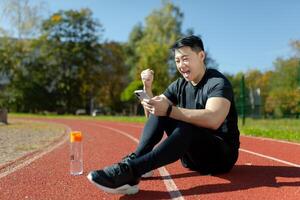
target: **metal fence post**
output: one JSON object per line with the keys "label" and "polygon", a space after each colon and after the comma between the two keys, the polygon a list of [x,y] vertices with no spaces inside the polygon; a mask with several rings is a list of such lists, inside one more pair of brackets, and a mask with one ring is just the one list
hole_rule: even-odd
{"label": "metal fence post", "polygon": [[243,73],[241,80],[241,85],[240,83],[241,89],[241,107],[242,121],[242,125],[245,125],[245,80],[244,75]]}

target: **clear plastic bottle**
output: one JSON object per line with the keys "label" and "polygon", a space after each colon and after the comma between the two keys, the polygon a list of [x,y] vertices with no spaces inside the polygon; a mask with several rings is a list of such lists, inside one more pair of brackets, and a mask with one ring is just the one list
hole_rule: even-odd
{"label": "clear plastic bottle", "polygon": [[83,172],[83,154],[82,137],[82,133],[79,131],[72,131],[70,134],[70,174],[73,175],[81,175]]}

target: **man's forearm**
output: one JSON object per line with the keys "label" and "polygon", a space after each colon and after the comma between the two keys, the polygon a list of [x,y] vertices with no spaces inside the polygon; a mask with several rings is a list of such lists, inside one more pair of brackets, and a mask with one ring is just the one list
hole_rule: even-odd
{"label": "man's forearm", "polygon": [[153,97],[152,88],[148,88],[144,87],[143,89],[147,94],[151,99]]}
{"label": "man's forearm", "polygon": [[214,114],[210,111],[206,109],[189,109],[181,108],[173,106],[172,111],[170,114],[170,117],[175,119],[189,123],[200,127],[212,129],[216,129],[219,128],[219,124],[216,123],[217,120],[214,120]]}
{"label": "man's forearm", "polygon": [[[143,89],[147,94],[151,99],[153,97],[152,88],[146,88],[145,85]],[[143,105],[145,115],[148,119],[150,113],[149,112],[146,108],[145,110],[145,108]]]}

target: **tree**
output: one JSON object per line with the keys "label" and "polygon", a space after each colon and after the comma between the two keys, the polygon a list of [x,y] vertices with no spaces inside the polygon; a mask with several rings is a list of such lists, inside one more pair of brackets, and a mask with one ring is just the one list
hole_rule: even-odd
{"label": "tree", "polygon": [[10,104],[15,104],[15,109],[19,109],[18,108],[17,102],[22,99],[23,95],[22,88],[26,83],[22,82],[24,75],[28,72],[25,65],[28,60],[27,58],[30,51],[30,42],[23,40],[18,40],[13,38],[3,37],[1,38],[0,55],[0,74],[7,79],[7,84],[2,92],[4,95],[2,102],[6,107]]}
{"label": "tree", "polygon": [[127,86],[130,87],[123,92],[125,92],[122,96],[122,100],[133,102],[133,93],[128,95],[128,92],[136,89],[141,89],[141,84],[137,84],[140,79],[140,72],[148,67],[155,71],[155,79],[153,87],[154,93],[158,94],[162,92],[170,82],[171,79],[174,75],[176,70],[173,59],[172,62],[169,48],[181,35],[181,26],[183,18],[183,15],[180,11],[180,9],[168,1],[162,1],[163,5],[159,10],[154,10],[145,20],[145,26],[143,27],[140,25],[135,26],[130,35],[129,41],[126,46],[130,48],[130,55],[130,59],[127,60],[131,67],[132,82]]}
{"label": "tree", "polygon": [[299,106],[300,99],[300,95],[299,91],[295,90],[288,89],[282,90],[280,88],[272,90],[266,101],[266,112],[274,115],[277,117],[288,117],[292,115],[296,116],[297,117],[299,115],[300,111],[300,104]]}
{"label": "tree", "polygon": [[300,40],[294,40],[292,41],[291,41],[290,45],[295,52],[295,54],[296,52],[295,57],[300,58]]}
{"label": "tree", "polygon": [[4,0],[2,7],[2,16],[4,16],[4,20],[8,20],[10,26],[10,30],[2,30],[2,34],[7,35],[10,31],[10,35],[16,35],[18,39],[22,39],[35,36],[38,34],[43,17],[42,13],[47,10],[44,2],[40,1],[36,4],[30,4],[28,0]]}
{"label": "tree", "polygon": [[102,45],[102,48],[100,52],[102,60],[101,62],[102,74],[101,76],[94,76],[95,79],[91,81],[102,83],[99,87],[96,96],[96,103],[105,107],[109,107],[112,112],[120,112],[124,109],[121,103],[121,94],[125,87],[127,83],[128,77],[128,72],[129,70],[125,64],[125,57],[124,48],[121,44],[114,42],[107,42]]}
{"label": "tree", "polygon": [[137,114],[136,98],[133,93],[133,90],[142,89],[142,83],[140,79],[140,75],[141,71],[147,68],[152,68],[155,72],[155,79],[153,89],[154,94],[158,94],[162,92],[170,82],[170,81],[176,74],[176,68],[173,59],[171,61],[171,57],[169,48],[181,35],[181,26],[183,18],[183,15],[180,11],[180,9],[168,1],[162,1],[162,9],[152,11],[150,15],[145,20],[145,24],[144,28],[141,24],[136,25],[133,29],[130,35],[129,40],[125,45],[127,59],[126,60],[126,64],[130,69],[130,81],[126,88],[122,91],[121,100],[128,105],[132,113]]}
{"label": "tree", "polygon": [[[42,19],[42,14],[45,10],[45,4],[41,1],[37,4],[30,4],[28,0],[9,0],[0,2],[2,3],[0,13],[2,18],[8,22],[11,28],[5,31],[2,27],[0,33],[2,37],[1,39],[0,56],[0,74],[7,80],[7,84],[1,92],[2,93],[0,101],[2,105],[9,106],[13,106],[13,110],[24,109],[24,104],[22,102],[27,94],[23,89],[30,86],[31,82],[30,80],[26,82],[24,81],[29,72],[26,67],[28,63],[31,49],[31,43],[27,38],[37,35]],[[17,35],[17,39],[13,37]]]}
{"label": "tree", "polygon": [[[178,38],[182,36],[181,30],[181,26],[183,18],[183,15],[178,7],[167,1],[162,1],[163,4],[161,9],[153,11],[146,19],[144,31],[144,36],[138,44],[137,51],[139,52],[140,58],[138,62],[135,79],[138,80],[140,79],[140,73],[143,69],[148,68],[152,68],[155,72],[155,81],[153,87],[154,93],[162,93],[169,83],[176,70],[172,57],[170,53],[170,47]],[[173,71],[173,74],[169,73]]]}
{"label": "tree", "polygon": [[267,102],[266,102],[269,95],[270,95],[270,91],[272,90],[272,81],[274,77],[274,71],[269,70],[262,74],[261,78],[260,79],[260,87],[261,93],[262,109],[264,115],[266,118],[267,111],[266,106],[267,108]]}
{"label": "tree", "polygon": [[92,12],[88,9],[82,9],[79,11],[69,10],[56,12],[48,19],[43,22],[42,34],[39,38],[35,45],[36,52],[39,56],[39,60],[44,60],[47,73],[51,82],[47,83],[47,88],[55,98],[56,102],[56,109],[60,109],[63,112],[73,112],[79,107],[84,107],[88,108],[90,105],[90,101],[95,93],[95,90],[99,87],[100,83],[93,78],[101,75],[102,71],[100,64],[101,57],[99,51],[100,47],[99,42],[102,30],[101,24],[92,18]]}
{"label": "tree", "polygon": [[298,117],[300,110],[299,88],[300,66],[300,45],[300,41],[292,41],[291,46],[294,50],[296,52],[295,56],[285,59],[281,58],[277,58],[274,63],[275,70],[271,71],[268,71],[263,74],[253,73],[251,79],[250,84],[258,85],[261,89],[262,103],[263,101],[264,109],[267,115],[274,115],[278,117],[289,116],[293,115]]}
{"label": "tree", "polygon": [[298,84],[298,71],[300,67],[300,59],[296,57],[290,57],[292,58],[285,59],[279,58],[275,61],[274,66],[275,64],[275,70],[272,77],[270,81],[271,85],[271,89],[269,94],[266,100],[266,112],[274,114],[279,117],[291,115],[297,115],[300,111],[300,104]]}
{"label": "tree", "polygon": [[298,86],[298,69],[300,65],[300,59],[296,57],[290,57],[292,58],[285,59],[279,58],[275,61],[274,66],[275,64],[275,71],[274,78],[272,81],[272,83],[273,87],[277,87],[286,88],[296,89]]}
{"label": "tree", "polygon": [[130,79],[128,83],[133,80],[135,79],[136,72],[137,66],[138,61],[140,58],[139,52],[137,50],[138,44],[143,37],[144,34],[142,25],[139,22],[138,24],[134,26],[129,36],[128,42],[124,44],[125,56],[126,54],[125,64],[130,68],[129,77]]}
{"label": "tree", "polygon": [[259,70],[253,69],[255,70],[249,70],[245,75],[245,80],[248,92],[249,106],[249,111],[251,111],[251,115],[254,117],[260,117],[261,115],[261,111],[263,110],[261,106],[262,105],[261,92],[261,82],[262,74]]}
{"label": "tree", "polygon": [[235,75],[233,75],[225,74],[225,75],[229,80],[232,85],[233,89],[235,103],[237,110],[238,114],[242,114],[244,111],[244,114],[248,115],[250,112],[250,104],[249,95],[249,90],[247,86],[247,82],[245,85],[244,92],[242,87],[244,83],[242,83],[243,76],[245,76],[244,73],[240,72]]}

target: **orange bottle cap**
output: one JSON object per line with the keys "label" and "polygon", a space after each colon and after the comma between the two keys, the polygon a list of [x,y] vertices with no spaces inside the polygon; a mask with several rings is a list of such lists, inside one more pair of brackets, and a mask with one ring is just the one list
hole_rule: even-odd
{"label": "orange bottle cap", "polygon": [[74,142],[78,142],[82,141],[82,133],[79,131],[72,131],[70,134],[70,142],[73,143]]}

